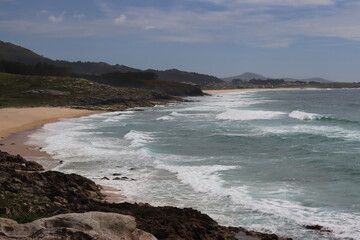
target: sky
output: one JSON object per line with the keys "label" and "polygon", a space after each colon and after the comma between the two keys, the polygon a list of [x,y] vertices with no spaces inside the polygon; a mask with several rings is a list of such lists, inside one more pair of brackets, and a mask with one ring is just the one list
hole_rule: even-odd
{"label": "sky", "polygon": [[100,61],[143,69],[155,69],[162,70],[174,68],[186,71],[203,73],[221,77],[235,76],[247,72],[253,72],[274,78],[287,77],[300,78],[321,77],[335,81],[360,82],[360,0],[116,0],[0,0],[0,40],[13,43],[27,48],[41,55],[54,59],[73,61]]}

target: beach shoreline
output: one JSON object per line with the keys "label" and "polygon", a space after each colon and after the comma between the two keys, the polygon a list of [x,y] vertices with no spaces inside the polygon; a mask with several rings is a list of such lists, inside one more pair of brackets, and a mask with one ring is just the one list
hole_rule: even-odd
{"label": "beach shoreline", "polygon": [[301,90],[315,90],[318,88],[303,88],[298,87],[294,88],[255,88],[231,89],[226,89],[208,90],[203,90],[203,92],[208,94],[217,93],[222,93],[241,92],[245,92],[264,91],[282,91]]}
{"label": "beach shoreline", "polygon": [[36,127],[41,126],[47,123],[55,122],[63,118],[73,118],[96,113],[100,113],[101,111],[79,109],[59,107],[27,107],[23,108],[4,108],[0,109],[0,138],[3,139],[15,133],[21,132]]}
{"label": "beach shoreline", "polygon": [[[39,162],[46,170],[51,170],[59,165],[60,163],[56,161],[51,161],[52,157],[49,153],[42,151],[40,146],[28,144],[29,136],[35,132],[40,131],[43,125],[61,120],[62,119],[75,118],[95,114],[103,113],[103,111],[82,110],[69,108],[61,108],[40,107],[36,108],[8,108],[0,109],[0,150],[15,155],[19,155],[28,160]],[[120,190],[109,186],[101,186],[102,192],[105,196],[106,201],[113,203],[125,202],[126,197],[120,193]]]}
{"label": "beach shoreline", "polygon": [[99,113],[102,111],[87,110],[68,108],[46,107],[35,107],[33,108],[4,108],[0,109],[0,150],[16,155],[18,154],[26,158],[43,157],[51,157],[48,153],[41,151],[41,147],[29,145],[27,142],[30,135],[34,132],[39,130],[45,124],[58,121],[62,119],[79,117]]}

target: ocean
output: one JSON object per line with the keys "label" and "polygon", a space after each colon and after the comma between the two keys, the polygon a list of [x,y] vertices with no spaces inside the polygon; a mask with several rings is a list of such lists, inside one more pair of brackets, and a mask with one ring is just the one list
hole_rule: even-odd
{"label": "ocean", "polygon": [[[89,178],[100,184],[114,187],[127,197],[128,201],[145,202],[158,206],[167,205],[195,208],[209,215],[222,225],[241,226],[251,230],[271,233],[300,240],[345,239],[360,239],[360,89],[324,89],[316,90],[268,91],[218,93],[211,96],[189,98],[189,102],[99,114],[47,124],[42,129],[30,135],[30,143],[43,146],[43,150],[54,156],[47,161],[64,162],[54,169],[66,173],[76,173]],[[304,225],[322,225],[332,233],[304,229]],[[126,180],[116,180],[116,177],[126,177]]]}

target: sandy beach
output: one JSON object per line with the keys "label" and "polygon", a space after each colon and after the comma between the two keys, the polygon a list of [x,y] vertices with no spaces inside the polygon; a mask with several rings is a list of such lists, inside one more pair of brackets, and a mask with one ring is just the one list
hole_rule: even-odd
{"label": "sandy beach", "polygon": [[66,108],[37,107],[33,108],[6,108],[0,109],[0,138],[5,138],[9,136],[14,133],[19,132],[33,128],[48,123],[57,121],[62,118],[71,118],[78,117],[84,115],[95,113],[95,111]]}
{"label": "sandy beach", "polygon": [[248,88],[246,89],[228,89],[210,90],[203,90],[203,92],[208,94],[215,93],[222,93],[239,92],[244,92],[261,91],[278,91],[295,90],[313,90],[317,88]]}
{"label": "sandy beach", "polygon": [[73,118],[98,112],[94,111],[68,108],[38,107],[34,108],[6,108],[0,109],[0,150],[13,154],[19,154],[25,157],[44,157],[48,156],[45,152],[41,152],[38,147],[27,145],[28,135],[37,130],[37,128],[47,123],[58,121],[59,119],[66,118]]}

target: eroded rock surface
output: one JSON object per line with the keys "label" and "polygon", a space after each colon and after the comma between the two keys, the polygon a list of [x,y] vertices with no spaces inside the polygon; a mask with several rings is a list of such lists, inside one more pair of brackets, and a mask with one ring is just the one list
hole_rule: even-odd
{"label": "eroded rock surface", "polygon": [[88,239],[115,240],[119,239],[126,240],[157,240],[154,236],[141,230],[137,229],[134,217],[114,213],[92,212],[88,212],[84,213],[72,213],[59,215],[48,218],[44,218],[25,224],[21,224],[9,219],[0,218],[0,239],[54,239],[72,239],[77,240]]}

